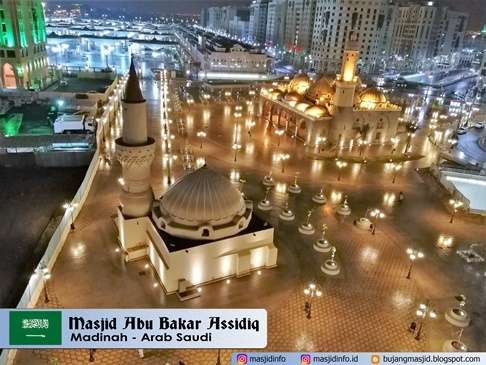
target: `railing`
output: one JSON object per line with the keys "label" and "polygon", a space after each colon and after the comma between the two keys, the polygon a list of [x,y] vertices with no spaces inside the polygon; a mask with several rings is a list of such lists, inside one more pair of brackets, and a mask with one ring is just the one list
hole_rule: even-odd
{"label": "railing", "polygon": [[[79,214],[88,196],[90,189],[99,167],[100,159],[100,145],[98,142],[96,151],[87,170],[86,174],[71,203],[72,208],[66,209],[65,213],[50,240],[46,250],[37,268],[43,265],[50,271],[53,267],[71,229],[71,223]],[[21,298],[16,308],[33,308],[40,296],[44,287],[44,279],[41,274],[36,274],[39,270],[36,269],[33,273]],[[100,119],[103,123],[100,124],[97,130],[97,140],[101,141],[105,126],[110,124],[110,119],[116,118],[116,115],[110,107],[107,107]],[[17,351],[18,350],[3,350],[0,356],[0,365],[12,365]],[[113,99],[112,104],[117,106],[118,100]]]}

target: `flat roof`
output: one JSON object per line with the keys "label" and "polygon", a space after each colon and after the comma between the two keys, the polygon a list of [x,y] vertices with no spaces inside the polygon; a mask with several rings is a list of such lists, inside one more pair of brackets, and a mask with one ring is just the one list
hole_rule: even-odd
{"label": "flat roof", "polygon": [[[264,230],[269,229],[273,227],[270,223],[262,219],[253,213],[249,224],[247,228],[242,231],[238,234],[231,236],[215,240],[196,240],[185,238],[176,237],[169,234],[162,230],[158,230],[159,234],[165,243],[167,248],[169,252],[174,252],[212,243],[233,237],[249,234]],[[154,227],[157,227],[155,223],[152,221]]]}
{"label": "flat roof", "polygon": [[113,80],[108,79],[88,78],[64,77],[63,79],[67,82],[67,86],[62,86],[59,82],[53,85],[46,89],[46,91],[66,92],[75,93],[88,93],[93,92],[100,93],[104,93],[109,86],[113,83]]}

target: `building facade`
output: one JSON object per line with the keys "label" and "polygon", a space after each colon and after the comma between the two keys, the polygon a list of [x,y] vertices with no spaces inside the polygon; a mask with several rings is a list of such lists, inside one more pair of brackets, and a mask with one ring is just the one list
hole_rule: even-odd
{"label": "building facade", "polygon": [[6,88],[42,89],[45,85],[48,75],[48,62],[46,48],[46,37],[44,11],[43,6],[40,0],[5,0],[0,3],[0,56],[1,78],[1,87]]}
{"label": "building facade", "polygon": [[267,18],[269,0],[254,0],[250,6],[250,25],[249,23],[250,38],[255,42],[263,46],[266,40]]}
{"label": "building facade", "polygon": [[428,2],[411,3],[398,7],[396,18],[391,30],[392,38],[388,51],[389,64],[395,68],[412,71],[421,70],[428,67],[449,66],[454,65],[454,59],[459,59],[459,55],[463,47],[465,34],[469,18],[467,14],[454,11],[446,7],[442,7],[429,0]]}
{"label": "building facade", "polygon": [[286,22],[287,4],[288,0],[271,0],[268,5],[267,25],[266,34],[266,44],[271,47],[282,47],[284,41]]}
{"label": "building facade", "polygon": [[317,0],[289,0],[287,8],[285,29],[284,44],[286,51],[285,56],[285,60],[291,63],[297,68],[302,68],[308,65],[310,59],[312,40],[314,28],[316,4]]}
{"label": "building facade", "polygon": [[351,32],[357,34],[360,45],[361,63],[361,72],[372,72],[376,67],[385,50],[387,31],[387,27],[392,21],[393,14],[389,0],[378,0],[365,2],[360,0],[317,0],[315,21],[311,54],[313,67],[319,72],[337,72],[340,68],[346,42]]}
{"label": "building facade", "polygon": [[324,76],[311,80],[306,74],[300,74],[296,76],[289,82],[278,84],[262,90],[260,109],[261,117],[268,122],[270,128],[285,130],[287,134],[309,146],[324,147],[334,151],[338,154],[341,149],[351,147],[355,145],[366,145],[391,143],[392,138],[396,136],[402,109],[401,106],[391,103],[383,92],[376,88],[363,88],[357,73],[360,51],[360,46],[357,40],[358,35],[351,34],[344,51],[340,70],[334,79]]}

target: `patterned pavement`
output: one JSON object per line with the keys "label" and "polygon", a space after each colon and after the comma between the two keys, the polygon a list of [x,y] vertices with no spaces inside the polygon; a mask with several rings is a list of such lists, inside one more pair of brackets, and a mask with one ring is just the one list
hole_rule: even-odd
{"label": "patterned pavement", "polygon": [[[48,289],[51,296],[50,307],[110,307],[133,308],[182,307],[198,308],[219,307],[260,307],[268,310],[268,351],[440,351],[443,342],[454,334],[443,318],[443,314],[452,304],[454,295],[464,291],[474,307],[472,327],[465,330],[464,339],[472,350],[486,349],[481,341],[485,334],[483,314],[486,310],[482,298],[484,281],[475,277],[451,251],[438,250],[434,244],[439,233],[453,233],[459,243],[483,237],[486,232],[484,225],[476,220],[458,216],[454,225],[448,224],[448,214],[443,205],[441,192],[429,186],[413,169],[419,165],[409,165],[394,185],[382,164],[348,168],[338,183],[333,161],[313,161],[305,158],[304,147],[291,140],[284,140],[280,148],[296,155],[283,174],[274,166],[275,178],[282,183],[289,183],[297,170],[301,171],[303,194],[291,196],[273,190],[271,198],[275,208],[268,213],[256,212],[274,225],[279,253],[278,268],[232,280],[230,285],[220,282],[205,286],[201,298],[182,303],[173,296],[166,296],[152,287],[153,273],[146,269],[143,261],[126,264],[116,252],[116,233],[111,218],[118,199],[116,180],[120,173],[118,165],[99,171],[85,206],[76,222],[77,229],[69,237],[54,268]],[[209,165],[225,173],[236,167],[246,179],[245,194],[256,202],[266,193],[259,182],[272,164],[271,139],[263,125],[257,127],[247,144],[256,150],[252,158],[242,153],[236,166],[228,152],[231,136],[219,104],[210,108],[213,118],[204,150]],[[95,356],[95,364],[165,364],[207,365],[216,364],[217,350],[167,350],[145,351],[146,358],[140,359],[136,350],[97,350]],[[310,208],[315,208],[311,221],[317,229],[324,223],[329,227],[327,238],[337,247],[337,259],[343,271],[336,277],[326,277],[319,268],[328,255],[315,252],[312,247],[319,234],[308,237],[298,233],[297,228]],[[89,364],[89,350],[19,350],[15,365],[54,364]],[[425,324],[423,341],[416,341],[408,330],[418,304],[429,299],[440,314],[436,321]],[[348,195],[353,214],[342,221],[335,213],[338,199],[321,207],[312,203],[311,198],[323,183],[328,197]],[[387,214],[387,218],[379,223],[376,235],[357,229],[351,221],[363,215],[367,208],[379,205]],[[312,319],[305,318],[303,289],[310,281],[322,286],[324,295],[312,303]],[[410,246],[422,248],[428,259],[416,263],[411,280],[405,278],[409,263],[405,250]],[[160,111],[156,98],[148,96],[152,135],[160,136]],[[286,198],[298,217],[293,223],[278,221],[279,207]],[[161,165],[155,160],[153,185],[156,192],[164,190]],[[194,121],[203,120],[208,109],[195,107],[190,114]],[[407,199],[400,205],[393,203],[392,197],[404,190]],[[221,350],[222,364],[228,364],[231,350]],[[189,133],[193,134],[198,129],[194,125]]]}

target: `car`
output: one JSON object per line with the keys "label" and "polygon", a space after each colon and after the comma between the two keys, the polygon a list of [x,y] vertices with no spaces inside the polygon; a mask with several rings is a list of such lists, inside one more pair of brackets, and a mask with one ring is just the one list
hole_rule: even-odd
{"label": "car", "polygon": [[61,80],[59,83],[61,87],[65,87],[68,86],[68,82],[65,80]]}
{"label": "car", "polygon": [[458,128],[456,132],[457,132],[458,135],[463,135],[467,133],[469,131],[465,128],[461,127],[462,128]]}
{"label": "car", "polygon": [[485,123],[483,122],[479,122],[475,124],[474,123],[474,128],[479,129],[483,129],[485,125]]}

